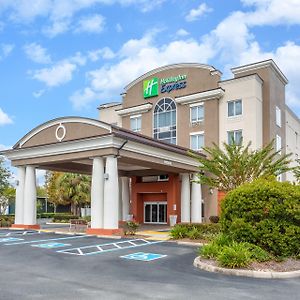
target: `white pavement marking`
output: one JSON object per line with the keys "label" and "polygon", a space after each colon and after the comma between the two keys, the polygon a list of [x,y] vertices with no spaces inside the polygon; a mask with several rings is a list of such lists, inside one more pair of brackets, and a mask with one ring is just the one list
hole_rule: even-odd
{"label": "white pavement marking", "polygon": [[[84,256],[98,254],[108,252],[125,249],[134,248],[143,246],[156,244],[165,242],[163,241],[149,242],[149,241],[142,239],[135,239],[135,240],[116,242],[118,243],[110,243],[85,246],[67,249],[64,249],[56,251],[56,252],[60,253],[64,253],[73,255]],[[84,253],[85,248],[86,249],[92,249],[90,248],[95,248],[98,250],[96,251]],[[102,248],[106,246],[112,246],[115,248],[108,249],[104,249]],[[120,246],[123,244],[130,244],[130,246]],[[137,242],[142,242],[141,244],[137,244]]]}
{"label": "white pavement marking", "polygon": [[14,245],[27,244],[41,242],[53,241],[60,240],[76,239],[88,237],[90,236],[73,236],[71,237],[55,238],[47,239],[37,240],[21,242],[15,243],[11,243],[5,244],[3,245],[9,246]]}

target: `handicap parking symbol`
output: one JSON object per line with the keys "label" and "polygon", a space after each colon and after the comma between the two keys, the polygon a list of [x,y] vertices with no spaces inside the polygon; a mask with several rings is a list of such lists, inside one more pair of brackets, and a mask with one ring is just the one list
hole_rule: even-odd
{"label": "handicap parking symbol", "polygon": [[43,248],[48,249],[59,248],[67,246],[71,246],[71,244],[67,244],[54,242],[50,242],[50,243],[41,244],[33,245],[31,246],[34,247]]}
{"label": "handicap parking symbol", "polygon": [[9,237],[5,238],[0,238],[0,243],[5,242],[12,242],[24,240],[25,239],[20,238]]}
{"label": "handicap parking symbol", "polygon": [[135,253],[123,256],[120,256],[120,258],[130,259],[132,260],[147,261],[151,261],[162,258],[167,256],[168,255],[163,255],[154,253],[150,253],[138,252],[139,253]]}

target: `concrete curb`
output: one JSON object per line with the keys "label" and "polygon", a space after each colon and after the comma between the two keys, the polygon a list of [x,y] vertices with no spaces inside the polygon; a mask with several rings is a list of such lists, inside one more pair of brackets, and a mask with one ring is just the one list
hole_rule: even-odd
{"label": "concrete curb", "polygon": [[202,243],[191,242],[177,241],[176,243],[179,245],[184,245],[198,247],[205,245]]}
{"label": "concrete curb", "polygon": [[225,274],[228,275],[240,276],[256,278],[273,279],[280,279],[295,278],[300,277],[300,270],[289,272],[281,272],[263,271],[259,271],[240,269],[228,269],[210,265],[206,263],[201,261],[200,257],[196,257],[194,261],[193,265],[198,268],[206,271]]}

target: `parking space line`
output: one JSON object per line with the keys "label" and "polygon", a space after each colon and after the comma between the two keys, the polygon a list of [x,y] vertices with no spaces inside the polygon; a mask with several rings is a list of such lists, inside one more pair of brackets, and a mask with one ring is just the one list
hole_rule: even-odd
{"label": "parking space line", "polygon": [[31,235],[40,234],[40,232],[38,231],[11,231],[13,232],[1,233],[0,232],[0,237],[4,236],[19,235]]}
{"label": "parking space line", "polygon": [[65,237],[59,238],[55,238],[47,239],[37,240],[21,242],[13,243],[3,244],[7,246],[8,246],[24,244],[28,244],[40,242],[54,241],[59,240],[63,240],[76,239],[88,237],[87,235],[85,236],[82,235],[80,236]]}
{"label": "parking space line", "polygon": [[[160,241],[150,242],[146,240],[142,239],[135,239],[135,240],[116,242],[118,243],[110,243],[94,245],[85,246],[73,248],[59,250],[55,252],[69,254],[73,255],[84,256],[97,254],[126,249],[139,247],[149,245],[160,243],[164,241]],[[114,248],[107,249],[103,249],[107,246],[111,246]],[[88,251],[94,248],[96,251],[85,252],[86,249]],[[129,246],[125,246],[127,245],[129,244]]]}

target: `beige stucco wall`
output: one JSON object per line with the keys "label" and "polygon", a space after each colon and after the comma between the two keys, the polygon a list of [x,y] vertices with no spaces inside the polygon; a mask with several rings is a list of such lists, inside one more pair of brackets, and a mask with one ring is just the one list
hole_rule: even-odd
{"label": "beige stucco wall", "polygon": [[99,119],[100,121],[115,125],[122,127],[122,119],[117,113],[116,109],[118,109],[122,108],[122,106],[121,104],[119,105],[110,106],[106,108],[100,108],[99,111]]}
{"label": "beige stucco wall", "polygon": [[[295,167],[297,165],[296,160],[296,159],[300,158],[300,123],[299,119],[295,114],[291,112],[289,108],[286,108],[285,112],[286,120],[286,153],[292,153],[292,155],[291,159],[293,160],[291,164],[291,167]],[[286,180],[291,181],[293,182],[295,179],[292,172],[288,172],[286,175]]]}
{"label": "beige stucco wall", "polygon": [[[246,144],[250,141],[252,142],[251,149],[256,149],[261,148],[263,140],[262,132],[263,128],[262,119],[262,83],[260,79],[257,75],[253,75],[245,77],[221,82],[220,85],[225,91],[225,95],[219,101],[219,141],[220,145],[224,142],[228,142],[227,132],[234,130],[242,130],[244,144]],[[228,101],[237,100],[242,99],[242,116],[228,117]]]}

